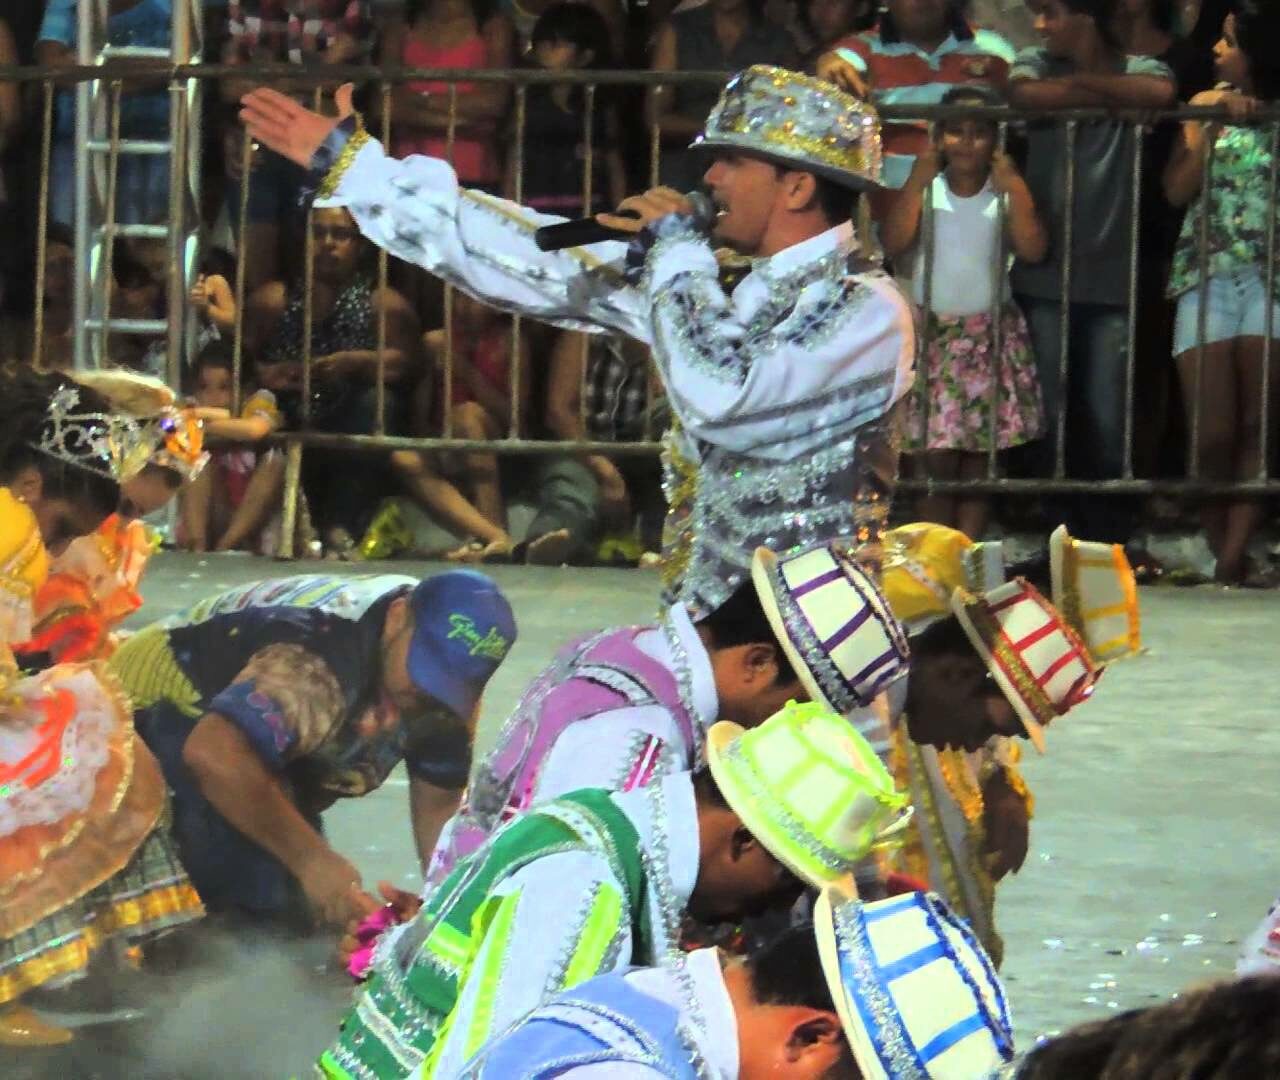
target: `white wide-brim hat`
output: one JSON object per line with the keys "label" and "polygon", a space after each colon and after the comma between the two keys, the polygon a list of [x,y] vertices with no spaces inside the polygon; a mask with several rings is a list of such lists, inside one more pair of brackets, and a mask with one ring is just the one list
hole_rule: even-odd
{"label": "white wide-brim hat", "polygon": [[969,927],[936,894],[915,892],[864,905],[844,887],[829,887],[818,897],[814,917],[818,947],[826,980],[857,1064],[864,1080],[979,1080],[1013,1058],[1012,1024],[1005,993],[992,963]]}
{"label": "white wide-brim hat", "polygon": [[755,838],[796,876],[815,888],[845,879],[870,851],[887,843],[907,826],[912,812],[907,800],[868,742],[842,717],[817,703],[790,703],[756,728],[745,729],[729,721],[716,722],[707,733],[707,761],[721,794]]}
{"label": "white wide-brim hat", "polygon": [[981,596],[957,588],[952,599],[952,609],[973,646],[1021,720],[1032,743],[1043,754],[1045,746],[1044,726],[1088,698],[1100,673],[1082,640],[1052,604],[1025,579],[1016,578]]}
{"label": "white wide-brim hat", "polygon": [[909,666],[908,638],[881,590],[839,542],[831,542],[781,558],[768,548],[757,548],[752,563],[752,579],[774,634],[811,698],[846,716],[873,703],[877,695],[906,674]]}
{"label": "white wide-brim hat", "polygon": [[1135,577],[1130,563],[1122,545],[1078,540],[1071,536],[1065,525],[1060,525],[1049,538],[1052,601],[1066,620],[1082,637],[1095,663],[1102,664],[1136,654],[1142,649],[1139,605]]}

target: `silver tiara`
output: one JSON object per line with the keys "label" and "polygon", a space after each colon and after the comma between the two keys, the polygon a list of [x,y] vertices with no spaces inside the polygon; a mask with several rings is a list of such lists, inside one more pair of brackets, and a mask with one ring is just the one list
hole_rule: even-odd
{"label": "silver tiara", "polygon": [[136,475],[147,463],[156,449],[157,434],[152,424],[114,413],[76,413],[80,398],[77,387],[65,384],[52,395],[39,439],[29,445],[39,452],[60,461],[119,482]]}

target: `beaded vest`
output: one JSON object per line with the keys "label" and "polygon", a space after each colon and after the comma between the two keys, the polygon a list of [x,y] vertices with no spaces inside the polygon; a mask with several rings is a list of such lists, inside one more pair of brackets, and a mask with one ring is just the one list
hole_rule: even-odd
{"label": "beaded vest", "polygon": [[[900,436],[897,406],[855,432],[811,454],[789,461],[770,461],[714,447],[698,446],[683,433],[668,437],[664,459],[669,525],[664,537],[666,600],[684,602],[699,619],[719,607],[749,578],[753,550],[762,545],[783,556],[840,536],[851,540],[860,561],[879,573],[880,539],[886,525],[897,473]],[[700,462],[693,464],[690,454],[701,450]]]}

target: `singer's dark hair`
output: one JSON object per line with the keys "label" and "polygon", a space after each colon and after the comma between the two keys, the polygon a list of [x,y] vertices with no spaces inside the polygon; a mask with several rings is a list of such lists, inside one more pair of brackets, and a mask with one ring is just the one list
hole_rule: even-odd
{"label": "singer's dark hair", "polygon": [[856,211],[858,192],[823,177],[815,177],[815,196],[829,224],[835,225],[851,219]]}
{"label": "singer's dark hair", "polygon": [[[854,190],[817,174],[813,174],[815,183],[815,198],[829,225],[837,225],[853,218],[856,209],[858,193]],[[774,164],[779,175],[788,171],[806,171],[781,164]]]}

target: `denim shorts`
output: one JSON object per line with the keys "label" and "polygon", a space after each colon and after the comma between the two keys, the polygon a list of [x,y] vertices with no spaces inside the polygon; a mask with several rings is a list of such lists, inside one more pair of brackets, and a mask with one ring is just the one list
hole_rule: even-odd
{"label": "denim shorts", "polygon": [[[1260,268],[1244,268],[1234,272],[1212,276],[1208,281],[1204,341],[1208,344],[1246,336],[1263,337],[1266,333],[1265,281]],[[1199,332],[1198,323],[1201,291],[1197,285],[1181,295],[1177,300],[1173,354],[1179,355],[1197,347]],[[1272,335],[1280,338],[1280,303],[1273,300]]]}

